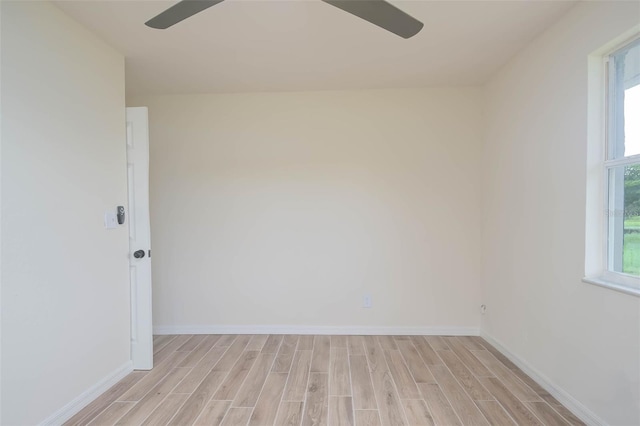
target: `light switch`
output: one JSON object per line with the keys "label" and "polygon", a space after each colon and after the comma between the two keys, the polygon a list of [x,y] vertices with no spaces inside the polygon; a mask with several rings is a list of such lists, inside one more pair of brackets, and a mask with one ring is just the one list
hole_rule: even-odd
{"label": "light switch", "polygon": [[104,216],[104,220],[105,228],[108,229],[114,229],[118,227],[117,217],[116,213],[111,211],[107,211]]}

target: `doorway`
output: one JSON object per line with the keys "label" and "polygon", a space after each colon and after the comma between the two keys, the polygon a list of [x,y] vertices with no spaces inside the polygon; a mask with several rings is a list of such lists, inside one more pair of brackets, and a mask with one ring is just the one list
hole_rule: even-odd
{"label": "doorway", "polygon": [[131,321],[131,356],[134,370],[150,370],[153,366],[152,286],[149,195],[149,154],[148,109],[144,107],[126,108],[128,201],[129,205],[129,242]]}

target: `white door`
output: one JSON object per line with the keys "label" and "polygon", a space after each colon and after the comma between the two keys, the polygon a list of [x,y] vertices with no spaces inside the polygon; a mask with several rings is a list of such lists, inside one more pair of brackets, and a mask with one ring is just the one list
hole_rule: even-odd
{"label": "white door", "polygon": [[134,369],[141,370],[150,370],[153,366],[152,294],[151,257],[149,202],[149,147],[148,124],[148,111],[146,107],[126,108],[128,188],[129,206],[130,283],[131,297],[131,357]]}

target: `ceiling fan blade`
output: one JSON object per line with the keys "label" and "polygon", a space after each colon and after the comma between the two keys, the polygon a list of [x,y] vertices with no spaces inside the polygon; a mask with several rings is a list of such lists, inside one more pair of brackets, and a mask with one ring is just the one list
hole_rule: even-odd
{"label": "ceiling fan blade", "polygon": [[145,23],[149,27],[157,29],[165,29],[170,27],[185,19],[198,13],[223,1],[224,0],[182,0]]}
{"label": "ceiling fan blade", "polygon": [[383,0],[323,0],[323,1],[395,34],[406,39],[415,35],[423,28],[424,24],[391,4]]}

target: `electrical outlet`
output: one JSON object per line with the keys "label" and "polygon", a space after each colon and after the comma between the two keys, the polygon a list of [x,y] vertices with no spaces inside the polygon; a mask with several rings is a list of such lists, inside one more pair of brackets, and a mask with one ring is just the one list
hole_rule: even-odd
{"label": "electrical outlet", "polygon": [[486,308],[487,309],[486,305],[482,304],[480,307],[480,311],[483,316],[486,312]]}
{"label": "electrical outlet", "polygon": [[363,308],[371,308],[372,306],[372,299],[371,295],[364,295],[363,298]]}

